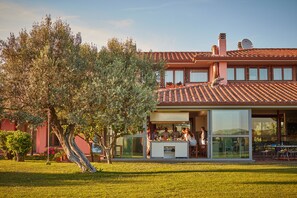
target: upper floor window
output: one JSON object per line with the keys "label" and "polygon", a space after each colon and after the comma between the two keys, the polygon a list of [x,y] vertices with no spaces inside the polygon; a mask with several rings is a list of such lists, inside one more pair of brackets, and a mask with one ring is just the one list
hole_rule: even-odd
{"label": "upper floor window", "polygon": [[293,71],[292,73],[292,68],[284,68],[283,71],[284,80],[292,80],[292,75]]}
{"label": "upper floor window", "polygon": [[175,70],[175,84],[184,84],[184,74],[183,70]]}
{"label": "upper floor window", "polygon": [[266,68],[249,68],[249,80],[268,80],[268,69]]}
{"label": "upper floor window", "polygon": [[208,71],[206,70],[191,70],[190,73],[190,82],[208,82]]}
{"label": "upper floor window", "polygon": [[180,85],[184,84],[184,74],[183,70],[166,70],[165,73],[165,85],[174,84],[180,84]]}
{"label": "upper floor window", "polygon": [[236,80],[245,80],[245,69],[243,68],[236,68]]}
{"label": "upper floor window", "polygon": [[173,83],[173,70],[166,70],[165,73],[165,85],[167,85],[169,83]]}
{"label": "upper floor window", "polygon": [[260,68],[259,71],[259,80],[268,80],[268,69],[266,68]]}
{"label": "upper floor window", "polygon": [[293,75],[292,74],[292,68],[273,68],[273,80],[292,80]]}
{"label": "upper floor window", "polygon": [[245,69],[243,68],[227,68],[227,79],[230,80],[245,80]]}
{"label": "upper floor window", "polygon": [[249,68],[249,80],[258,80],[258,69],[256,68]]}

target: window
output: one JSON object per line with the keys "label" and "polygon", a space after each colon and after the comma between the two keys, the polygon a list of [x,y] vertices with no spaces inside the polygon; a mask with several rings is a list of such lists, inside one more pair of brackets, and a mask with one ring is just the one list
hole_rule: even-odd
{"label": "window", "polygon": [[253,137],[253,141],[256,143],[258,143],[263,142],[261,143],[270,142],[277,143],[277,118],[275,117],[253,117],[252,120]]}
{"label": "window", "polygon": [[249,141],[250,132],[249,127],[249,110],[211,110],[211,125],[212,131],[210,131],[212,139],[211,138],[212,150],[212,158],[249,158],[250,155],[249,150],[250,146]]}
{"label": "window", "polygon": [[183,84],[184,82],[184,72],[181,70],[176,70],[175,73],[175,84]]}
{"label": "window", "polygon": [[165,72],[165,85],[167,85],[169,83],[173,83],[173,70],[168,70],[166,71]]}
{"label": "window", "polygon": [[268,69],[266,68],[260,68],[259,71],[259,80],[268,80]]}
{"label": "window", "polygon": [[256,68],[249,68],[249,80],[258,80],[258,69]]}
{"label": "window", "polygon": [[184,71],[182,70],[166,70],[165,73],[165,85],[176,84],[180,85],[184,84]]}
{"label": "window", "polygon": [[245,80],[245,73],[244,68],[236,68],[236,80]]}
{"label": "window", "polygon": [[227,68],[227,79],[230,80],[245,80],[245,68]]}
{"label": "window", "polygon": [[273,80],[292,80],[293,74],[292,76],[293,71],[292,73],[292,68],[273,68]]}
{"label": "window", "polygon": [[284,71],[284,80],[292,80],[292,68],[284,68],[283,73]]}
{"label": "window", "polygon": [[249,80],[268,80],[268,69],[266,68],[249,68]]}
{"label": "window", "polygon": [[208,71],[206,70],[191,70],[190,73],[190,82],[208,82]]}
{"label": "window", "polygon": [[235,68],[227,68],[227,74],[228,80],[235,80],[234,69]]}
{"label": "window", "polygon": [[280,68],[274,68],[273,71],[273,79],[276,80],[282,80],[282,69]]}

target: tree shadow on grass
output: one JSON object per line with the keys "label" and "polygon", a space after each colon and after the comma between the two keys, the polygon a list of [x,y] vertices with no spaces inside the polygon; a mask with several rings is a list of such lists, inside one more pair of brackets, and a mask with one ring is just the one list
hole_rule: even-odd
{"label": "tree shadow on grass", "polygon": [[263,169],[231,169],[233,168],[227,169],[210,169],[192,170],[188,170],[160,171],[151,171],[133,172],[110,172],[108,173],[127,175],[150,175],[165,174],[184,173],[266,173],[285,174],[297,174],[297,168],[293,167],[295,168],[283,168]]}
{"label": "tree shadow on grass", "polygon": [[[106,171],[94,173],[68,173],[45,173],[13,172],[0,172],[0,186],[67,186],[84,185],[88,182],[93,183],[115,184],[126,183],[132,183],[139,182],[132,178],[140,177],[147,178],[151,176],[159,176],[166,175],[170,174],[179,177],[175,174],[180,174],[207,173],[252,173],[261,174],[265,173],[274,174],[297,174],[297,168],[277,168],[275,169],[226,169],[192,170],[154,171],[144,171],[136,172],[138,171],[130,172],[116,172]],[[266,183],[258,182],[260,184],[284,184],[291,183],[296,184],[297,181],[287,182],[279,182],[281,181],[270,182],[266,181]],[[250,184],[257,184],[257,182],[251,182]]]}
{"label": "tree shadow on grass", "polygon": [[133,182],[128,179],[130,177],[124,177],[120,174],[108,173],[109,172],[87,173],[47,173],[15,172],[0,172],[0,186],[68,186],[85,185],[86,182],[93,183],[103,183],[107,184],[118,183],[122,183],[120,182],[126,183]]}
{"label": "tree shadow on grass", "polygon": [[247,184],[262,185],[296,185],[297,183],[297,181],[258,181],[254,182],[243,182],[243,184]]}

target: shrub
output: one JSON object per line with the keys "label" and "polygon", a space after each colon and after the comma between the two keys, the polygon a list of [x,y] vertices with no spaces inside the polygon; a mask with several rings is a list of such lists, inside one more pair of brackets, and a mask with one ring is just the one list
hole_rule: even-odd
{"label": "shrub", "polygon": [[24,161],[24,158],[26,154],[30,151],[32,145],[31,142],[31,137],[28,133],[20,131],[16,131],[11,134],[7,136],[7,140],[6,145],[8,148],[8,149],[12,150],[15,156],[17,161]]}
{"label": "shrub", "polygon": [[7,140],[7,136],[12,134],[14,132],[12,131],[4,131],[0,130],[0,149],[4,154],[4,158],[7,159],[13,159],[13,152],[9,149],[8,148],[6,144]]}

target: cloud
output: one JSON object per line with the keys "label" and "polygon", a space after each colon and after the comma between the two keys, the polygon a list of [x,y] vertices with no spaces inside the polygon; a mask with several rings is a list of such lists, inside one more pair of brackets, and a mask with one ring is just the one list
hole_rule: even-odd
{"label": "cloud", "polygon": [[126,19],[122,20],[111,20],[107,22],[116,28],[124,28],[131,27],[133,25],[134,21],[131,19]]}
{"label": "cloud", "polygon": [[108,40],[114,37],[123,41],[131,37],[137,44],[137,47],[144,51],[153,50],[157,50],[174,45],[172,40],[166,35],[154,35],[155,33],[137,33],[127,28],[131,28],[135,23],[132,19],[110,20],[102,21],[96,24],[92,23],[86,23],[82,16],[69,14],[57,9],[47,7],[47,8],[35,6],[35,7],[18,4],[17,3],[5,2],[0,1],[0,19],[1,23],[0,32],[0,40],[9,37],[10,32],[17,33],[23,28],[24,28],[30,31],[33,23],[36,22],[40,22],[44,18],[46,14],[51,14],[52,19],[55,20],[59,18],[66,21],[70,26],[74,34],[81,32],[83,43],[94,43],[99,49],[103,46],[106,46]]}
{"label": "cloud", "polygon": [[75,19],[79,19],[80,17],[81,16],[71,15],[68,16],[67,15],[59,17],[64,20]]}
{"label": "cloud", "polygon": [[34,9],[29,8],[25,8],[22,6],[18,4],[9,2],[0,2],[0,19],[1,23],[0,38],[3,39],[3,38],[8,36],[10,32],[14,32],[15,33],[19,31],[23,28],[27,28],[32,26],[32,22],[36,21],[39,17],[39,16],[35,11]]}

